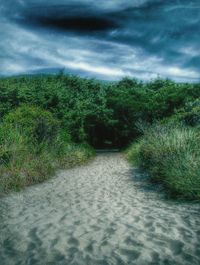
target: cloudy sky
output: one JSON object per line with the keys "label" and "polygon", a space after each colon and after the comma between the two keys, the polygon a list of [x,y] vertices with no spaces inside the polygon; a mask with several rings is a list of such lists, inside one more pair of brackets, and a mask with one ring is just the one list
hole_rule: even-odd
{"label": "cloudy sky", "polygon": [[167,77],[180,81],[196,81],[200,79],[200,0],[103,0],[99,1],[93,0],[0,0],[0,75],[14,75],[24,73],[54,72],[64,68],[66,72],[84,76],[100,78],[106,80],[116,80],[125,76],[129,76],[147,80],[158,76]]}

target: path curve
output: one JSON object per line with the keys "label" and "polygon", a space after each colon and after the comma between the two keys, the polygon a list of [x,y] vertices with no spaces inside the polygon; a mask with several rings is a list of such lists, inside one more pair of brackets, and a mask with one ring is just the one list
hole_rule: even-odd
{"label": "path curve", "polygon": [[87,165],[69,170],[59,172],[57,177],[45,183],[31,187],[20,193],[10,195],[0,200],[0,265],[7,265],[126,265],[146,265],[150,264],[181,265],[200,265],[200,204],[188,203],[178,203],[164,199],[163,193],[157,192],[153,186],[146,181],[146,177],[127,163],[119,153],[99,154],[94,160]]}

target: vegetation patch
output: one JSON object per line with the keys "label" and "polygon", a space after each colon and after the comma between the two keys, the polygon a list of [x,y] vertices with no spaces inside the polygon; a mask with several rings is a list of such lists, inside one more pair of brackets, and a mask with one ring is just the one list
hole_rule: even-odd
{"label": "vegetation patch", "polygon": [[[54,174],[56,168],[62,167],[66,168],[81,164],[94,154],[91,146],[98,149],[103,148],[124,148],[135,142],[127,151],[127,155],[130,161],[144,167],[150,174],[153,180],[164,183],[165,187],[173,195],[191,198],[199,198],[199,153],[200,97],[200,84],[177,83],[170,80],[165,80],[158,78],[149,82],[144,82],[134,79],[125,78],[117,82],[103,82],[60,73],[56,75],[40,75],[0,78],[0,192],[4,193],[10,190],[17,190],[24,186],[42,181]],[[144,126],[140,124],[149,124]]]}
{"label": "vegetation patch", "polygon": [[59,168],[67,168],[82,164],[94,154],[94,152],[92,148],[86,145],[80,145],[72,143],[68,134],[60,126],[58,120],[53,117],[53,114],[38,107],[23,105],[5,116],[0,126],[0,194],[4,194],[12,190],[17,191],[26,186],[46,180],[55,174],[55,170]]}
{"label": "vegetation patch", "polygon": [[169,193],[174,196],[183,197],[191,199],[200,199],[200,132],[196,129],[174,124],[172,125],[155,125],[145,129],[143,137],[138,142],[134,144],[128,149],[127,154],[128,159],[134,164],[135,163],[148,171],[153,181],[163,183]]}

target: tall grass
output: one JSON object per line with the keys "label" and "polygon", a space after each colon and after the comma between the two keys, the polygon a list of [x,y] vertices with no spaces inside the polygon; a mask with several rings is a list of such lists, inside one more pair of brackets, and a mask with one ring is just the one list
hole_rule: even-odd
{"label": "tall grass", "polygon": [[136,143],[131,146],[127,152],[127,156],[132,163],[137,163],[149,172],[152,180],[163,183],[169,193],[174,196],[190,198],[191,199],[200,199],[200,133],[197,129],[178,125],[154,125],[154,126],[144,130],[144,136]]}
{"label": "tall grass", "polygon": [[56,140],[51,146],[45,145],[41,146],[27,145],[27,144],[20,135],[17,130],[12,132],[13,136],[15,134],[17,139],[12,140],[8,146],[9,139],[1,146],[0,163],[0,196],[11,191],[18,191],[25,187],[33,184],[42,182],[48,179],[54,175],[56,170],[61,168],[65,169],[80,165],[84,163],[91,157],[95,154],[92,148],[86,145],[81,145],[75,144],[71,142],[60,142],[58,147],[56,144]]}
{"label": "tall grass", "polygon": [[7,193],[10,191],[17,191],[28,185],[41,182],[48,179],[55,174],[56,169],[61,168],[67,168],[82,164],[90,158],[95,153],[88,145],[79,145],[72,143],[68,134],[60,128],[58,123],[49,112],[45,111],[36,107],[28,106],[23,106],[8,114],[0,125],[0,195]]}

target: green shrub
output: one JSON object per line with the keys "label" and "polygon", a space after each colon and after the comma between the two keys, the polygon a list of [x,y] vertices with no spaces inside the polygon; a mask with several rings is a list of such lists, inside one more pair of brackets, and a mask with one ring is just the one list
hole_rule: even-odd
{"label": "green shrub", "polygon": [[9,125],[21,132],[24,135],[28,138],[30,142],[34,142],[37,144],[39,144],[43,142],[47,142],[49,143],[53,140],[54,140],[59,130],[59,124],[58,120],[55,119],[51,113],[42,109],[38,107],[32,106],[24,105],[9,113],[5,116],[4,121],[3,121],[5,125]]}
{"label": "green shrub", "polygon": [[192,126],[200,127],[200,99],[194,100],[196,101],[186,103],[186,105],[182,108],[176,112],[176,116],[175,114],[174,117],[177,121],[182,122],[187,125]]}

